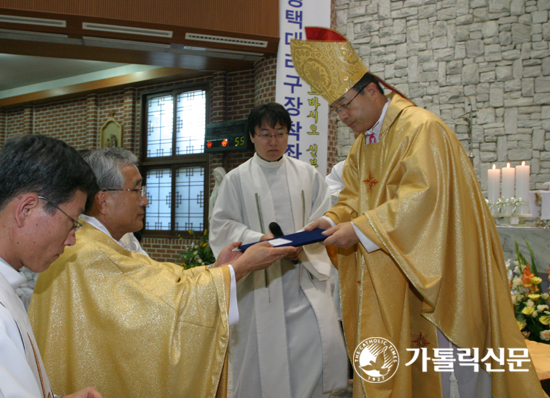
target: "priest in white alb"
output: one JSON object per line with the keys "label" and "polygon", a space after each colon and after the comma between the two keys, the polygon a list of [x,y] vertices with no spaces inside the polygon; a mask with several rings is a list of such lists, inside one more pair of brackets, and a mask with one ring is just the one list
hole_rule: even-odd
{"label": "priest in white alb", "polygon": [[[347,380],[347,361],[341,329],[332,295],[334,270],[324,247],[319,244],[304,246],[298,255],[278,261],[265,271],[253,272],[238,283],[237,294],[241,322],[231,328],[230,354],[234,398],[291,397],[295,398],[328,397],[330,392],[345,387]],[[227,174],[222,183],[210,223],[210,243],[216,256],[228,242],[238,240],[246,244],[275,237],[268,227],[275,221],[285,235],[296,232],[330,208],[330,193],[323,178],[310,164],[285,156],[291,122],[288,112],[280,104],[270,103],[257,106],[251,112],[248,119],[249,132],[256,151],[252,158]]]}

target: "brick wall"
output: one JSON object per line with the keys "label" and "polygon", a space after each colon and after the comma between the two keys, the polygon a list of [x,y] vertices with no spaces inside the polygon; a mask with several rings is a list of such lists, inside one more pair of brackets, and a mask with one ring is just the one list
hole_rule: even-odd
{"label": "brick wall", "polygon": [[263,58],[256,62],[255,67],[256,79],[255,86],[255,99],[254,104],[259,105],[263,103],[271,102],[275,101],[276,68],[277,64],[277,60],[275,56]]}
{"label": "brick wall", "polygon": [[28,133],[42,134],[54,137],[64,141],[78,150],[85,149],[91,149],[88,145],[88,137],[84,134],[87,130],[87,121],[88,115],[86,98],[80,98],[76,100],[60,102],[53,104],[42,105],[28,108],[34,113],[34,123],[31,127]]}
{"label": "brick wall", "polygon": [[25,123],[24,116],[25,108],[21,109],[10,110],[5,112],[5,120],[6,126],[4,139],[7,139],[15,135],[21,134],[25,134],[27,130],[28,126],[26,128]]}
{"label": "brick wall", "polygon": [[7,123],[6,122],[7,118],[5,112],[0,112],[0,147],[3,147],[6,134]]}

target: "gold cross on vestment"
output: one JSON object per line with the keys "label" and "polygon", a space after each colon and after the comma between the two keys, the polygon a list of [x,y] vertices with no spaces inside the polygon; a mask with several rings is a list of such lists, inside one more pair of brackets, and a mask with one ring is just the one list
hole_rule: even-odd
{"label": "gold cross on vestment", "polygon": [[430,343],[422,333],[421,331],[420,333],[416,340],[412,340],[412,341],[418,348],[427,347]]}
{"label": "gold cross on vestment", "polygon": [[369,191],[369,193],[373,193],[372,192],[374,185],[378,183],[379,181],[375,179],[371,172],[370,168],[369,171],[369,175],[368,179],[362,181],[367,184]]}

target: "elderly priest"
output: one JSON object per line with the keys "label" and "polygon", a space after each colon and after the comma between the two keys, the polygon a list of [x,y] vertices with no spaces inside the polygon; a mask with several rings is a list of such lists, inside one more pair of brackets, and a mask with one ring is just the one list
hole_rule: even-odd
{"label": "elderly priest", "polygon": [[[296,251],[292,248],[275,248],[266,243],[256,245],[241,255],[230,250],[238,244],[228,245],[212,268],[200,267],[185,271],[176,264],[155,262],[145,254],[129,251],[120,240],[124,234],[142,229],[144,209],[147,204],[141,176],[135,165],[137,159],[129,151],[118,148],[108,148],[84,154],[96,175],[100,188],[86,216],[84,226],[76,233],[77,242],[58,259],[51,271],[39,276],[29,313],[33,325],[48,325],[37,329],[37,340],[54,387],[63,393],[77,386],[93,384],[108,397],[204,397],[225,396],[226,378],[224,370],[231,318],[239,318],[236,306],[236,281],[251,271],[264,268],[272,262]],[[217,266],[231,261],[231,266]]]}

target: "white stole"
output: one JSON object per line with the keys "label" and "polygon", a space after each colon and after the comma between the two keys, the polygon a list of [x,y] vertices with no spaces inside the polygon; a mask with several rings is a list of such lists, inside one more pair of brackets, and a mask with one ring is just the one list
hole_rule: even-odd
{"label": "white stole", "polygon": [[[338,319],[328,282],[332,265],[324,246],[318,243],[303,247],[300,257],[300,285],[315,313],[319,327],[323,354],[323,391],[329,391],[344,387],[347,376],[347,358],[341,333],[338,327]],[[285,333],[272,333],[285,323],[282,279],[280,261],[267,268],[268,287],[263,270],[247,276],[254,278],[254,305],[256,320],[260,370],[263,396],[268,397],[275,393],[279,397],[291,397],[288,366],[280,366],[274,373],[274,369],[268,369],[267,363],[289,363]],[[269,223],[276,220],[275,209],[270,189],[260,165],[251,159],[238,168],[245,208],[248,215],[249,227],[264,234],[269,233]],[[287,211],[291,212],[295,227],[301,229],[311,222],[321,217],[327,209],[316,209],[312,214],[312,196],[310,174],[307,169],[307,164],[300,161],[292,161],[284,155],[283,160],[291,201]],[[267,353],[268,346],[279,347],[275,355]],[[301,191],[299,195],[293,194],[297,188]]]}

